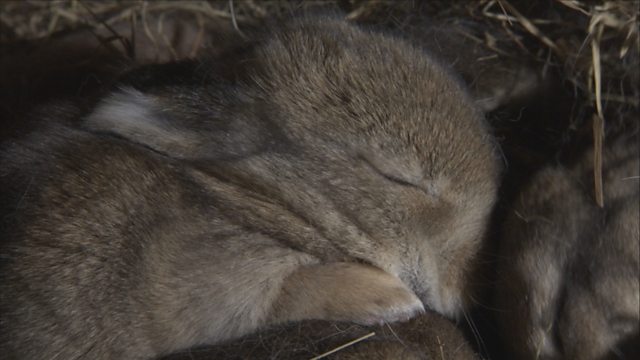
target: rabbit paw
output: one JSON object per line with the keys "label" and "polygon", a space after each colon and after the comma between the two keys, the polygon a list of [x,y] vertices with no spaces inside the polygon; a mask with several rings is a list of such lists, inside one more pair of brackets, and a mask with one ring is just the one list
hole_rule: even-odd
{"label": "rabbit paw", "polygon": [[372,325],[407,320],[424,311],[424,306],[418,297],[398,278],[377,268],[366,265],[350,263],[331,263],[300,268],[285,281],[281,298],[278,303],[278,321],[294,321],[308,319],[318,319],[353,322],[365,325]]}
{"label": "rabbit paw", "polygon": [[355,307],[351,312],[351,321],[364,325],[379,325],[399,321],[406,321],[419,314],[425,311],[423,304],[416,295],[397,279],[390,275],[386,275],[393,279],[366,284],[368,289],[353,293],[353,303]]}

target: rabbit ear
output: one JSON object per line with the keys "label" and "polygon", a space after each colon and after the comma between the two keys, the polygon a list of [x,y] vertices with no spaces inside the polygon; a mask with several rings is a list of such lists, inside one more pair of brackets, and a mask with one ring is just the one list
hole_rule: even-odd
{"label": "rabbit ear", "polygon": [[[239,112],[231,118],[216,118],[215,114],[195,116],[191,114],[182,114],[172,111],[164,102],[171,101],[142,93],[134,88],[124,88],[105,99],[86,120],[85,127],[93,131],[110,133],[145,146],[174,158],[191,159],[225,159],[245,157],[283,143],[281,133],[265,116],[260,117],[252,115],[258,113],[266,113],[245,108],[243,112]],[[246,106],[250,108],[256,104]]]}
{"label": "rabbit ear", "polygon": [[155,150],[183,158],[188,152],[188,148],[193,146],[194,142],[197,142],[195,134],[189,131],[178,129],[158,111],[158,106],[152,97],[146,95],[132,88],[127,88],[111,95],[99,105],[94,112],[90,114],[85,123],[86,127],[95,131],[112,133],[137,143],[143,144]]}

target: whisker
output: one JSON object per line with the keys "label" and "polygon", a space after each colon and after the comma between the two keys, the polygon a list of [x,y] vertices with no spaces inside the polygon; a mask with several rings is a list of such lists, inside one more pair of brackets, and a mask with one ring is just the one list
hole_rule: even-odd
{"label": "whisker", "polygon": [[463,315],[468,325],[469,325],[477,345],[482,353],[488,353],[486,345],[481,336],[478,329],[473,321],[468,315],[466,311],[467,310],[463,310]]}
{"label": "whisker", "polygon": [[508,312],[508,310],[504,309],[495,308],[484,304],[479,301],[472,296],[474,295],[469,295],[469,299],[476,305],[485,309],[497,312],[504,313]]}

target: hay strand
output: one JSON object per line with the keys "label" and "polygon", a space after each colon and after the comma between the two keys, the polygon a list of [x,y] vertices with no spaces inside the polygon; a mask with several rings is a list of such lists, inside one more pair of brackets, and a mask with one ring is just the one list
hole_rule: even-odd
{"label": "hay strand", "polygon": [[327,357],[348,347],[352,346],[369,338],[373,336],[375,336],[375,332],[371,332],[369,333],[364,335],[351,341],[344,344],[324,353],[310,359],[311,360],[319,360]]}

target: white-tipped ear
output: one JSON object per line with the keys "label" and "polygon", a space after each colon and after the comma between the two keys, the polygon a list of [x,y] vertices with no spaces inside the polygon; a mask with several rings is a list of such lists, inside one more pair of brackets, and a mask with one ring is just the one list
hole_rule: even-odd
{"label": "white-tipped ear", "polygon": [[285,143],[287,139],[275,124],[269,120],[267,113],[253,103],[249,103],[244,107],[237,109],[225,116],[219,116],[223,111],[212,112],[204,99],[196,104],[192,102],[182,103],[179,97],[149,95],[127,86],[106,97],[86,119],[84,125],[88,129],[95,132],[110,133],[135,143],[140,144],[171,157],[181,159],[237,159],[264,151],[271,151]]}
{"label": "white-tipped ear", "polygon": [[124,88],[106,97],[86,119],[85,126],[90,130],[115,134],[132,141],[149,147],[155,150],[182,157],[188,149],[196,141],[193,132],[183,129],[179,129],[172,125],[171,121],[164,117],[156,100],[152,97],[132,88]]}

